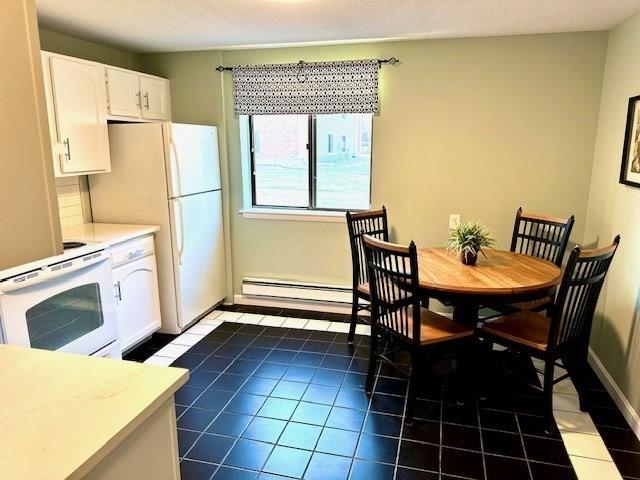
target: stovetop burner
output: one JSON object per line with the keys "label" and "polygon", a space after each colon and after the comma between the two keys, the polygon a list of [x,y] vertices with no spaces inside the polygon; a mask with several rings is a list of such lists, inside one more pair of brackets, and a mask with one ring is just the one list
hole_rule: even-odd
{"label": "stovetop burner", "polygon": [[86,246],[86,243],[80,242],[63,242],[63,247],[65,250],[70,249],[78,248],[81,247]]}

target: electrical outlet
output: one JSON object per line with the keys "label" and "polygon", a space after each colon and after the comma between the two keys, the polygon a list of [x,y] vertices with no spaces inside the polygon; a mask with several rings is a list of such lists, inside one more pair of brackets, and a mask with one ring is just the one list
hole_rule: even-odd
{"label": "electrical outlet", "polygon": [[450,214],[449,219],[449,227],[450,229],[454,228],[460,224],[461,219],[460,214]]}

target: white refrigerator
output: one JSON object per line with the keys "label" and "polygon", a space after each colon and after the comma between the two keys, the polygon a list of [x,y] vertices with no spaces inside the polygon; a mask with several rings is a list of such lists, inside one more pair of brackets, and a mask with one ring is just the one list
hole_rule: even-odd
{"label": "white refrigerator", "polygon": [[110,124],[109,131],[112,169],[110,173],[89,176],[89,184],[93,221],[99,223],[159,224],[161,229],[156,235],[156,242],[162,323],[161,332],[179,333],[225,298],[226,284],[222,205],[217,132],[217,127],[169,123]]}

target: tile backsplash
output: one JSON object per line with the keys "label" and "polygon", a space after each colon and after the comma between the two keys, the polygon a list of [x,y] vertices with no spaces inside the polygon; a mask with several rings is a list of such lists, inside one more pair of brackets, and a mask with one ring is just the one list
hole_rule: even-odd
{"label": "tile backsplash", "polygon": [[91,221],[90,216],[91,216],[90,209],[88,202],[88,191],[86,177],[72,177],[56,178],[56,186],[58,201],[59,213],[63,235],[68,227],[82,224]]}

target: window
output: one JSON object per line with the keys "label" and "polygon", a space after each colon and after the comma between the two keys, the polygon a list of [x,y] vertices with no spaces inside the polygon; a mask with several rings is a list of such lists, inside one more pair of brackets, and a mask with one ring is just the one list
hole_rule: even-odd
{"label": "window", "polygon": [[[252,164],[252,205],[259,207],[281,207],[328,210],[367,209],[370,205],[372,114],[326,114],[322,115],[255,115],[250,117]],[[336,137],[338,144],[333,145]]]}

